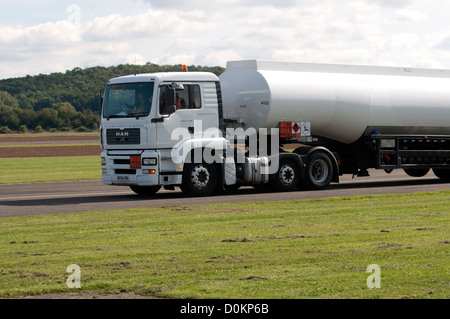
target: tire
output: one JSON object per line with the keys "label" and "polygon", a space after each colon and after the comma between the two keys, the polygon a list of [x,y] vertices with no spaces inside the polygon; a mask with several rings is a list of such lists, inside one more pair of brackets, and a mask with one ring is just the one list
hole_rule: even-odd
{"label": "tire", "polygon": [[313,152],[306,160],[306,164],[305,183],[307,188],[312,189],[323,189],[330,185],[334,172],[334,168],[331,160],[328,154],[321,152]]}
{"label": "tire", "polygon": [[411,168],[409,169],[404,169],[405,173],[410,176],[413,177],[422,177],[428,174],[428,173],[430,169],[428,168],[422,168],[424,169],[416,168]]}
{"label": "tire", "polygon": [[155,194],[160,190],[161,186],[157,185],[159,186],[130,186],[130,189],[137,194],[143,196],[151,196]]}
{"label": "tire", "polygon": [[295,161],[291,159],[282,159],[279,164],[279,168],[276,174],[271,175],[272,182],[271,185],[274,190],[279,191],[293,191],[297,189],[299,182],[299,178],[300,174],[299,169]]}
{"label": "tire", "polygon": [[194,163],[186,164],[185,169],[183,173],[183,179],[181,187],[182,192],[186,195],[191,197],[208,196],[214,193],[216,189],[218,177],[217,176],[217,172],[215,166],[212,164],[201,163],[199,164]]}
{"label": "tire", "polygon": [[433,168],[433,173],[439,178],[443,180],[450,180],[450,169],[438,168]]}

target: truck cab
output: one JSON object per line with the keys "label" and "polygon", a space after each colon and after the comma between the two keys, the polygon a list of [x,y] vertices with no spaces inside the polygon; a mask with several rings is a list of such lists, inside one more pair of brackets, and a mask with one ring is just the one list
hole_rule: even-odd
{"label": "truck cab", "polygon": [[[223,127],[219,80],[217,76],[211,73],[203,72],[172,72],[126,76],[112,79],[107,83],[102,100],[101,135],[102,155],[102,182],[111,185],[126,185],[139,194],[152,194],[164,186],[168,188],[182,184],[187,156],[193,147],[204,148],[206,143],[211,144],[211,139],[205,139],[203,133],[209,129],[216,131]],[[226,139],[214,135],[214,141],[226,146]],[[202,171],[198,169],[199,176]]]}

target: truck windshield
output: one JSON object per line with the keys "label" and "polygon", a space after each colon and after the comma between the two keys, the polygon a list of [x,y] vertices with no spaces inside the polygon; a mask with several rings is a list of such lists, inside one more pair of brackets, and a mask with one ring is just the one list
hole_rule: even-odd
{"label": "truck windshield", "polygon": [[151,110],[153,95],[154,83],[151,82],[147,83],[135,83],[113,84],[107,85],[104,96],[103,113],[104,118],[142,117],[148,116]]}

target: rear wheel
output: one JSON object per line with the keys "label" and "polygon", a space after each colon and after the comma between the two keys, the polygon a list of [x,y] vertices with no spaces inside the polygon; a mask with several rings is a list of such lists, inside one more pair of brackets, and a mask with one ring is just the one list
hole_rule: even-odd
{"label": "rear wheel", "polygon": [[422,177],[429,173],[429,168],[419,169],[421,168],[416,168],[414,169],[404,169],[405,173],[410,176],[413,177]]}
{"label": "rear wheel", "polygon": [[181,190],[188,196],[209,196],[215,191],[217,182],[217,172],[215,167],[213,164],[199,163],[201,164],[191,163],[186,165],[183,174],[183,181],[181,186]]}
{"label": "rear wheel", "polygon": [[297,188],[299,181],[299,169],[297,165],[294,160],[290,159],[284,159],[280,160],[278,172],[272,176],[273,188],[278,191],[293,191]]}
{"label": "rear wheel", "polygon": [[137,194],[143,196],[150,196],[155,194],[160,190],[161,186],[130,186],[131,190]]}
{"label": "rear wheel", "polygon": [[305,183],[308,188],[313,189],[323,189],[327,187],[330,183],[332,179],[334,171],[333,165],[331,160],[329,156],[325,153],[321,152],[315,152],[306,159],[307,166],[305,177]]}
{"label": "rear wheel", "polygon": [[433,173],[439,178],[445,180],[450,180],[450,169],[438,168],[433,168]]}

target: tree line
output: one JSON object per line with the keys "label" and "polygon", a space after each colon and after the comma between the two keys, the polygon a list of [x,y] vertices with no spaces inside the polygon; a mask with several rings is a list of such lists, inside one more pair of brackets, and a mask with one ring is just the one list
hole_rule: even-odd
{"label": "tree line", "polygon": [[[63,73],[54,73],[47,75],[40,74],[36,76],[29,76],[0,80],[0,133],[8,133],[14,131],[25,132],[30,130],[38,132],[44,130],[73,131],[88,131],[98,129],[100,122],[100,93],[109,79],[120,76],[133,74],[161,72],[181,71],[182,65],[159,65],[148,63],[144,65],[135,65],[125,64],[109,67],[94,67],[83,69],[78,67]],[[225,70],[221,67],[206,67],[193,65],[188,67],[190,71],[199,71],[212,72],[219,76]]]}

